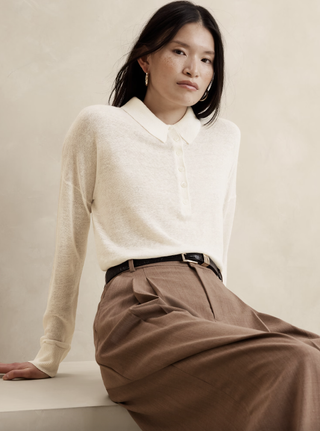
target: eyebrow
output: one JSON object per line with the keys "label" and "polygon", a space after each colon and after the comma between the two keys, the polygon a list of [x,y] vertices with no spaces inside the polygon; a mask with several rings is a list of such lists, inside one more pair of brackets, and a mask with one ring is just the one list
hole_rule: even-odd
{"label": "eyebrow", "polygon": [[[175,43],[179,45],[183,46],[187,48],[189,48],[191,47],[187,44],[181,41],[175,40],[173,40],[172,43]],[[207,50],[203,52],[207,54],[215,55],[215,51]]]}

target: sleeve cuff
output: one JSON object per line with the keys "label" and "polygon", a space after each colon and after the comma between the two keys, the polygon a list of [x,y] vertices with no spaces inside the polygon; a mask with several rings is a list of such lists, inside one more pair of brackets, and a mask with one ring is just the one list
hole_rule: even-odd
{"label": "sleeve cuff", "polygon": [[47,339],[41,339],[41,347],[35,359],[29,362],[35,366],[40,370],[45,373],[51,377],[54,377],[57,373],[59,366],[62,361],[66,356],[70,349],[70,345],[69,344]]}

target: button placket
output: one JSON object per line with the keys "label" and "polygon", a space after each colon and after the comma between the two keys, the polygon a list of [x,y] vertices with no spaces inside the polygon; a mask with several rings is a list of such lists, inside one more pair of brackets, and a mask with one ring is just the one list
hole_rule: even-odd
{"label": "button placket", "polygon": [[174,152],[176,156],[177,170],[179,186],[181,201],[183,205],[183,211],[187,210],[190,205],[190,200],[189,196],[188,183],[185,166],[183,155],[183,142],[180,136],[176,130],[172,129],[171,128],[170,133],[173,142]]}

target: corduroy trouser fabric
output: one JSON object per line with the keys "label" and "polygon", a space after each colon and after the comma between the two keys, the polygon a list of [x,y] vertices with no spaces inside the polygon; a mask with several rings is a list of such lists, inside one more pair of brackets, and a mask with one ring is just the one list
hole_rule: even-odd
{"label": "corduroy trouser fabric", "polygon": [[94,325],[96,356],[105,386],[112,400],[123,405],[143,431],[320,431],[320,339],[318,335],[302,330],[274,317],[255,311],[227,289],[211,270],[193,263],[162,262],[147,265],[121,273],[106,284],[97,312]]}

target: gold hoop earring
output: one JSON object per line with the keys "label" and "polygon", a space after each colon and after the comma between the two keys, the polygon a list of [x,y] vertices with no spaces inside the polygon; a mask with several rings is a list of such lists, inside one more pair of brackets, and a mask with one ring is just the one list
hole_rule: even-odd
{"label": "gold hoop earring", "polygon": [[208,91],[206,90],[204,94],[200,100],[198,101],[202,102],[206,100],[208,96]]}
{"label": "gold hoop earring", "polygon": [[208,96],[210,90],[213,83],[214,78],[215,74],[213,72],[213,77],[210,83],[202,97],[199,101],[202,102],[206,100]]}
{"label": "gold hoop earring", "polygon": [[147,74],[146,72],[145,79],[145,85],[148,86],[149,76],[148,72]]}

